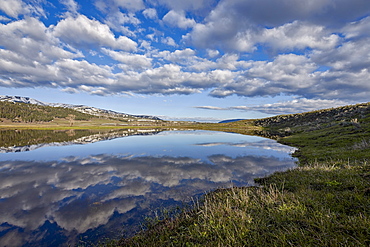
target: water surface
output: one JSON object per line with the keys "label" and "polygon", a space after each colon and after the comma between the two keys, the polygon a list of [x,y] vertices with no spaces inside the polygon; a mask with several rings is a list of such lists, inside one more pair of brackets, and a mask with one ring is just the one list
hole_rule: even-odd
{"label": "water surface", "polygon": [[294,149],[271,140],[260,137],[212,131],[167,131],[161,132],[153,130],[138,132],[134,135],[109,133],[110,138],[86,137],[71,141],[29,145],[25,147],[12,146],[3,148],[0,154],[0,246],[66,246],[81,243],[94,243],[106,237],[119,237],[123,234],[129,235],[140,229],[140,224],[147,215],[153,215],[158,209],[182,204],[192,197],[220,187],[253,185],[253,178],[265,176],[274,172],[288,169],[295,166],[295,160],[290,155]]}

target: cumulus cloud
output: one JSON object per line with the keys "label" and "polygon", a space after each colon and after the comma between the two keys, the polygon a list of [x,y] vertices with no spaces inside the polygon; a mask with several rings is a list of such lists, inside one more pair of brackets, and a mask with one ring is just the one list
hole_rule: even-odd
{"label": "cumulus cloud", "polygon": [[170,10],[163,18],[163,20],[167,25],[174,26],[184,29],[190,28],[194,26],[196,23],[194,19],[190,19],[185,17],[185,13],[184,11],[180,11]]}
{"label": "cumulus cloud", "polygon": [[25,11],[24,7],[22,6],[23,4],[24,3],[20,0],[3,0],[1,1],[0,10],[1,10],[6,13],[9,17],[17,18],[19,15],[24,13]]}
{"label": "cumulus cloud", "polygon": [[[81,57],[82,54],[71,49],[64,49],[59,45],[59,41],[53,37],[44,24],[35,18],[29,18],[13,22],[6,24],[0,24],[0,45],[4,47],[3,52],[9,54],[13,54],[15,60],[9,58],[6,62],[14,62],[23,64],[26,63],[31,64],[36,61],[41,65],[44,65],[53,60],[60,58],[68,58]],[[19,59],[15,59],[16,56]]]}
{"label": "cumulus cloud", "polygon": [[122,33],[128,36],[132,37],[136,37],[136,34],[138,30],[130,30],[130,28],[126,26],[130,24],[131,24],[137,27],[141,22],[135,15],[134,13],[123,13],[119,11],[115,11],[117,12],[110,12],[106,18],[104,23],[114,30]]}
{"label": "cumulus cloud", "polygon": [[365,37],[369,37],[370,33],[369,29],[367,28],[370,24],[370,17],[366,17],[358,21],[357,21],[349,23],[343,27],[342,31],[346,38],[349,39]]}
{"label": "cumulus cloud", "polygon": [[115,85],[117,89],[131,91],[136,93],[155,94],[153,93],[164,94],[187,94],[198,93],[201,91],[198,89],[204,86],[208,86],[209,81],[204,81],[203,84],[199,83],[203,78],[200,74],[181,71],[181,66],[174,64],[164,64],[166,65],[156,68],[148,69],[140,73],[135,72],[128,74],[121,74],[117,75],[118,79],[118,83]]}
{"label": "cumulus cloud", "polygon": [[219,51],[218,50],[208,49],[207,48],[207,52],[208,56],[212,58],[218,56],[219,55]]}
{"label": "cumulus cloud", "polygon": [[101,11],[106,13],[110,11],[119,11],[120,8],[129,10],[134,12],[139,11],[145,8],[145,6],[142,0],[109,0],[101,1],[103,0],[98,0],[95,2],[95,6]]}
{"label": "cumulus cloud", "polygon": [[[229,49],[236,49],[242,51],[252,52],[259,37],[272,34],[278,32],[283,39],[298,39],[298,45],[317,45],[325,41],[320,42],[315,35],[319,32],[324,32],[319,27],[330,25],[339,25],[364,15],[369,14],[370,3],[365,0],[348,1],[344,0],[334,2],[330,0],[324,1],[315,0],[302,4],[296,4],[294,0],[282,1],[265,0],[257,1],[229,0],[231,1],[221,1],[205,20],[207,22],[197,24],[192,31],[186,38],[196,45],[203,47],[209,47],[211,44],[213,47],[222,46]],[[297,23],[305,23],[305,27],[300,27],[300,32],[305,35],[301,38],[291,30],[296,28]],[[328,36],[330,42],[335,42],[336,36]],[[305,32],[317,26],[313,33],[306,34]],[[293,44],[289,41],[287,48]],[[275,41],[279,42],[278,36]]]}
{"label": "cumulus cloud", "polygon": [[40,16],[47,18],[47,16],[44,9],[43,10],[42,4],[44,4],[44,1],[30,1],[24,2],[20,0],[2,0],[0,6],[0,10],[10,17],[16,19],[23,15],[23,16],[27,16],[31,15]]}
{"label": "cumulus cloud", "polygon": [[334,47],[338,44],[339,38],[337,34],[332,34],[322,26],[319,26],[311,24],[295,21],[275,28],[262,30],[263,31],[260,37],[256,37],[254,43],[267,43],[269,47],[279,50],[289,50],[310,48],[313,49],[329,49]]}
{"label": "cumulus cloud", "polygon": [[170,46],[176,47],[178,46],[173,38],[169,37],[164,37],[166,38],[162,38],[161,41],[161,42]]}
{"label": "cumulus cloud", "polygon": [[258,28],[251,26],[242,28],[239,30],[234,30],[233,23],[226,19],[224,22],[220,23],[196,24],[192,32],[185,36],[185,40],[190,40],[195,44],[201,47],[209,47],[210,43],[214,47],[222,47],[227,49],[247,52],[251,52],[255,51],[257,45],[266,45],[267,47],[275,52],[280,51],[291,51],[297,49],[304,49],[308,48],[315,49],[326,49],[334,47],[339,43],[339,35],[333,34],[323,26],[316,25],[305,22],[295,21],[271,28]]}
{"label": "cumulus cloud", "polygon": [[50,7],[39,1],[3,0],[0,9],[3,13],[0,19],[0,85],[7,87],[54,87],[69,92],[81,91],[103,95],[120,93],[157,94],[189,94],[210,91],[210,96],[222,98],[232,95],[245,97],[264,96],[274,97],[283,94],[298,98],[346,101],[350,103],[368,100],[370,57],[370,35],[368,27],[370,23],[370,2],[366,0],[323,0],[313,0],[297,5],[295,0],[276,1],[272,0],[250,1],[239,0],[215,1],[211,0],[183,1],[152,0],[147,2],[127,0],[94,1],[98,14],[83,15],[79,12],[85,3],[68,0],[61,1],[66,7],[53,24],[44,21],[50,14],[42,8]]}
{"label": "cumulus cloud", "polygon": [[162,57],[165,59],[174,63],[187,63],[194,59],[195,59],[195,51],[189,48],[187,48],[183,50],[177,50],[173,52],[165,51],[159,53],[158,56]]}
{"label": "cumulus cloud", "polygon": [[147,8],[149,9],[146,9],[142,12],[145,17],[149,19],[157,19],[158,17],[156,9],[152,8]]}
{"label": "cumulus cloud", "polygon": [[350,41],[343,43],[340,47],[332,49],[328,49],[323,51],[315,51],[312,56],[312,60],[319,64],[323,64],[329,67],[331,67],[332,71],[353,72],[357,72],[370,67],[370,43],[369,45],[370,38],[366,38],[356,41]]}
{"label": "cumulus cloud", "polygon": [[126,52],[119,52],[111,50],[104,48],[102,48],[103,52],[111,57],[115,60],[119,62],[120,62],[119,67],[126,71],[129,70],[134,70],[134,71],[146,69],[153,67],[151,63],[152,59],[145,56],[146,55],[133,54]]}
{"label": "cumulus cloud", "polygon": [[120,36],[116,38],[107,25],[103,24],[98,21],[90,19],[83,15],[80,15],[75,18],[73,17],[69,17],[60,21],[55,27],[53,31],[55,36],[58,37],[65,42],[79,48],[92,47],[97,47],[104,46],[115,49],[130,51],[134,51],[137,47],[137,43],[130,39],[124,36]]}
{"label": "cumulus cloud", "polygon": [[158,3],[166,6],[171,9],[177,10],[192,11],[197,11],[201,10],[208,9],[214,4],[215,0],[191,0],[183,1],[163,0],[156,0]]}
{"label": "cumulus cloud", "polygon": [[307,57],[293,54],[288,54],[286,55],[279,55],[273,62],[255,62],[251,64],[251,68],[236,78],[237,82],[225,83],[223,86],[212,91],[211,94],[216,97],[223,97],[234,94],[248,96],[265,96],[269,95],[276,96],[282,93],[291,94],[302,93],[309,94],[311,90],[309,90],[315,82],[312,77],[312,73],[317,69],[316,65],[310,61]]}
{"label": "cumulus cloud", "polygon": [[[276,96],[282,93],[307,98],[337,99],[346,100],[365,99],[369,85],[366,81],[369,75],[368,68],[370,63],[368,54],[370,49],[368,39],[358,34],[367,22],[367,18],[344,26],[348,37],[342,38],[331,34],[320,26],[299,22],[295,22],[267,30],[258,38],[264,42],[273,42],[275,36],[280,37],[273,47],[280,49],[285,46],[291,49],[302,49],[309,45],[313,52],[300,55],[289,53],[275,56],[269,61],[248,61],[236,53],[226,53],[221,56],[217,50],[207,49],[209,56],[217,56],[217,59],[209,59],[198,56],[195,49],[188,48],[171,51],[153,50],[145,54],[138,54],[136,42],[124,36],[116,37],[107,25],[82,15],[69,16],[62,20],[55,26],[46,27],[42,22],[34,18],[16,21],[0,25],[1,46],[5,48],[0,51],[3,57],[0,59],[2,75],[0,82],[2,86],[32,87],[43,86],[61,87],[70,93],[78,90],[101,95],[114,93],[171,94],[185,94],[198,93],[205,89],[212,89],[210,95],[216,97],[224,97],[235,94],[241,96]],[[118,63],[113,66],[92,64],[86,60],[74,60],[85,56],[79,49],[93,48],[114,59]],[[309,30],[308,34],[296,35],[299,30]],[[149,51],[153,48],[148,43],[145,49]],[[173,39],[166,39],[168,44],[173,44]],[[112,72],[118,67],[122,72]],[[321,70],[322,65],[327,69]]]}
{"label": "cumulus cloud", "polygon": [[79,7],[77,3],[73,0],[61,0],[60,2],[66,6],[69,12],[74,13],[72,14],[77,14],[78,12]]}

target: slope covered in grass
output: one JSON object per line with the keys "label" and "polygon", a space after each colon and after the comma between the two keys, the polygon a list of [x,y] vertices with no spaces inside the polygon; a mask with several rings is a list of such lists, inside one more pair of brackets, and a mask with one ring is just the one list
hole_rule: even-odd
{"label": "slope covered in grass", "polygon": [[76,111],[76,110],[66,108],[58,107],[45,106],[33,104],[19,103],[15,103],[0,101],[0,118],[8,119],[14,122],[24,122],[28,123],[33,122],[49,122],[57,118],[67,118],[73,116],[75,120],[88,120],[94,117],[94,116]]}

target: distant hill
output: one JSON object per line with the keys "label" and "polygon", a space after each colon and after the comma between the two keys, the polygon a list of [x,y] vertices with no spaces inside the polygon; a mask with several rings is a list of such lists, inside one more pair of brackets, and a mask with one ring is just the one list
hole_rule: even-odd
{"label": "distant hill", "polygon": [[237,121],[246,120],[244,119],[228,119],[230,120],[225,120],[218,122],[221,123],[228,123]]}
{"label": "distant hill", "polygon": [[109,110],[101,109],[94,107],[87,106],[83,105],[78,105],[59,103],[48,103],[42,102],[38,100],[27,97],[17,96],[0,96],[0,102],[5,102],[22,103],[43,106],[55,107],[62,108],[71,109],[82,113],[91,115],[99,117],[110,118],[121,119],[119,120],[126,119],[131,119],[138,120],[142,119],[155,120],[162,120],[159,118],[154,116],[140,115],[134,115],[123,113],[121,113]]}

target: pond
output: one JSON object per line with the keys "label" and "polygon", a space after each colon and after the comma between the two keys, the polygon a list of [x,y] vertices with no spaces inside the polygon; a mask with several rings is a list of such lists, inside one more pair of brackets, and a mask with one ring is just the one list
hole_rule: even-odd
{"label": "pond", "polygon": [[[65,142],[61,139],[56,141],[37,143],[40,138],[33,138],[31,142],[23,139],[19,142],[28,145],[16,146],[13,141],[11,147],[4,144],[0,151],[0,246],[63,246],[95,243],[106,238],[118,238],[123,235],[129,236],[140,230],[146,217],[152,216],[166,207],[181,206],[208,191],[224,187],[254,185],[254,178],[268,175],[276,171],[286,170],[296,166],[296,160],[290,156],[294,148],[280,144],[273,140],[260,137],[213,131],[197,131],[124,130],[120,132],[98,133],[64,133],[68,138]],[[52,134],[39,132],[38,135],[46,136]],[[34,136],[34,134],[21,133],[22,136]]]}

